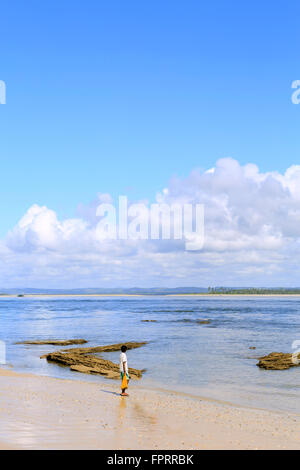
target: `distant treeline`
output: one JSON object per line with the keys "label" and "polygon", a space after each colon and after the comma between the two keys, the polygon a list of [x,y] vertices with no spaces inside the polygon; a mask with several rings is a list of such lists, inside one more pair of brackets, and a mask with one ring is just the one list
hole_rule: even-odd
{"label": "distant treeline", "polygon": [[227,294],[250,295],[269,295],[276,294],[283,295],[294,294],[292,295],[299,294],[300,296],[300,288],[236,288],[216,287],[214,288],[209,286],[208,291],[209,294]]}

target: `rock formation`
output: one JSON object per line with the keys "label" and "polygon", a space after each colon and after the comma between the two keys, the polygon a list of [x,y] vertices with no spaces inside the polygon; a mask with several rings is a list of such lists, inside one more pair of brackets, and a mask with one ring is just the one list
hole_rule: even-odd
{"label": "rock formation", "polygon": [[[128,343],[116,344],[104,346],[77,348],[73,348],[55,352],[44,355],[40,358],[45,358],[49,361],[54,362],[63,366],[68,366],[71,370],[83,373],[103,375],[108,378],[116,379],[120,378],[119,364],[116,364],[109,360],[104,359],[101,357],[93,355],[93,353],[99,353],[116,351],[120,351],[122,344],[127,346],[128,350],[140,347],[146,344],[146,342],[128,342]],[[143,370],[129,368],[129,374],[132,379],[141,379]]]}
{"label": "rock formation", "polygon": [[[284,370],[300,365],[293,362],[292,359],[293,355],[291,353],[273,352],[264,357],[259,358],[259,362],[257,364],[258,367],[268,370]],[[300,355],[299,353],[298,358],[300,362]]]}
{"label": "rock formation", "polygon": [[87,342],[86,340],[82,339],[74,339],[70,340],[44,340],[28,341],[18,342],[14,344],[34,345],[49,345],[66,346],[76,344],[86,344]]}

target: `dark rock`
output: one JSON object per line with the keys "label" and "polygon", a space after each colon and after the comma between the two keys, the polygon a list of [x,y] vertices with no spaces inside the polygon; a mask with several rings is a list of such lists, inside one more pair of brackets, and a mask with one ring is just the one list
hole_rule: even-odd
{"label": "dark rock", "polygon": [[18,342],[14,344],[34,345],[47,345],[66,346],[76,344],[86,344],[87,342],[86,340],[82,339],[75,339],[71,340],[46,340],[28,341]]}
{"label": "dark rock", "polygon": [[206,324],[210,324],[211,322],[211,320],[207,319],[196,319],[182,318],[184,319],[177,320],[173,320],[171,321],[187,323]]}
{"label": "dark rock", "polygon": [[[257,364],[258,367],[268,370],[284,370],[300,365],[292,361],[293,356],[291,353],[273,352],[265,356],[261,357],[258,363]],[[298,359],[300,359],[300,354],[297,355]]]}

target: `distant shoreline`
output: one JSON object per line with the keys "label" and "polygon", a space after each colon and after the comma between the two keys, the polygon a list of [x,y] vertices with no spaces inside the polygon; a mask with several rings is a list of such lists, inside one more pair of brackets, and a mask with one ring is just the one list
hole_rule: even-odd
{"label": "distant shoreline", "polygon": [[221,298],[244,297],[300,297],[300,294],[285,293],[279,294],[253,294],[249,293],[241,294],[230,294],[218,293],[214,294],[202,293],[189,294],[185,293],[179,294],[133,294],[87,294],[42,294],[39,293],[35,294],[0,294],[0,299],[13,298],[26,298],[49,297],[53,298],[56,297],[68,297],[72,298],[83,297],[155,297],[159,296],[168,297],[197,297],[216,298],[223,297]]}

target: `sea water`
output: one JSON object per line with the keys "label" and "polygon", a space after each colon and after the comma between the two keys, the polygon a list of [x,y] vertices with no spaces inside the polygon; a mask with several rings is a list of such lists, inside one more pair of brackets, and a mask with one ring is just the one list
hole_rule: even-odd
{"label": "sea water", "polygon": [[[266,371],[257,367],[258,357],[274,351],[293,352],[292,343],[300,339],[300,297],[252,297],[150,296],[128,297],[66,297],[42,297],[0,298],[0,340],[5,342],[7,367],[13,366],[13,370],[76,380],[105,381],[103,377],[80,374],[40,358],[44,354],[63,348],[53,346],[17,345],[17,341],[34,340],[84,338],[88,341],[87,347],[132,341],[148,341],[147,345],[127,352],[129,366],[146,370],[138,386],[171,390],[246,406],[300,413],[300,366],[283,371]],[[105,358],[119,362],[119,352],[102,354]],[[199,320],[210,320],[209,324],[201,324]],[[153,322],[145,322],[141,320],[156,320]]]}

